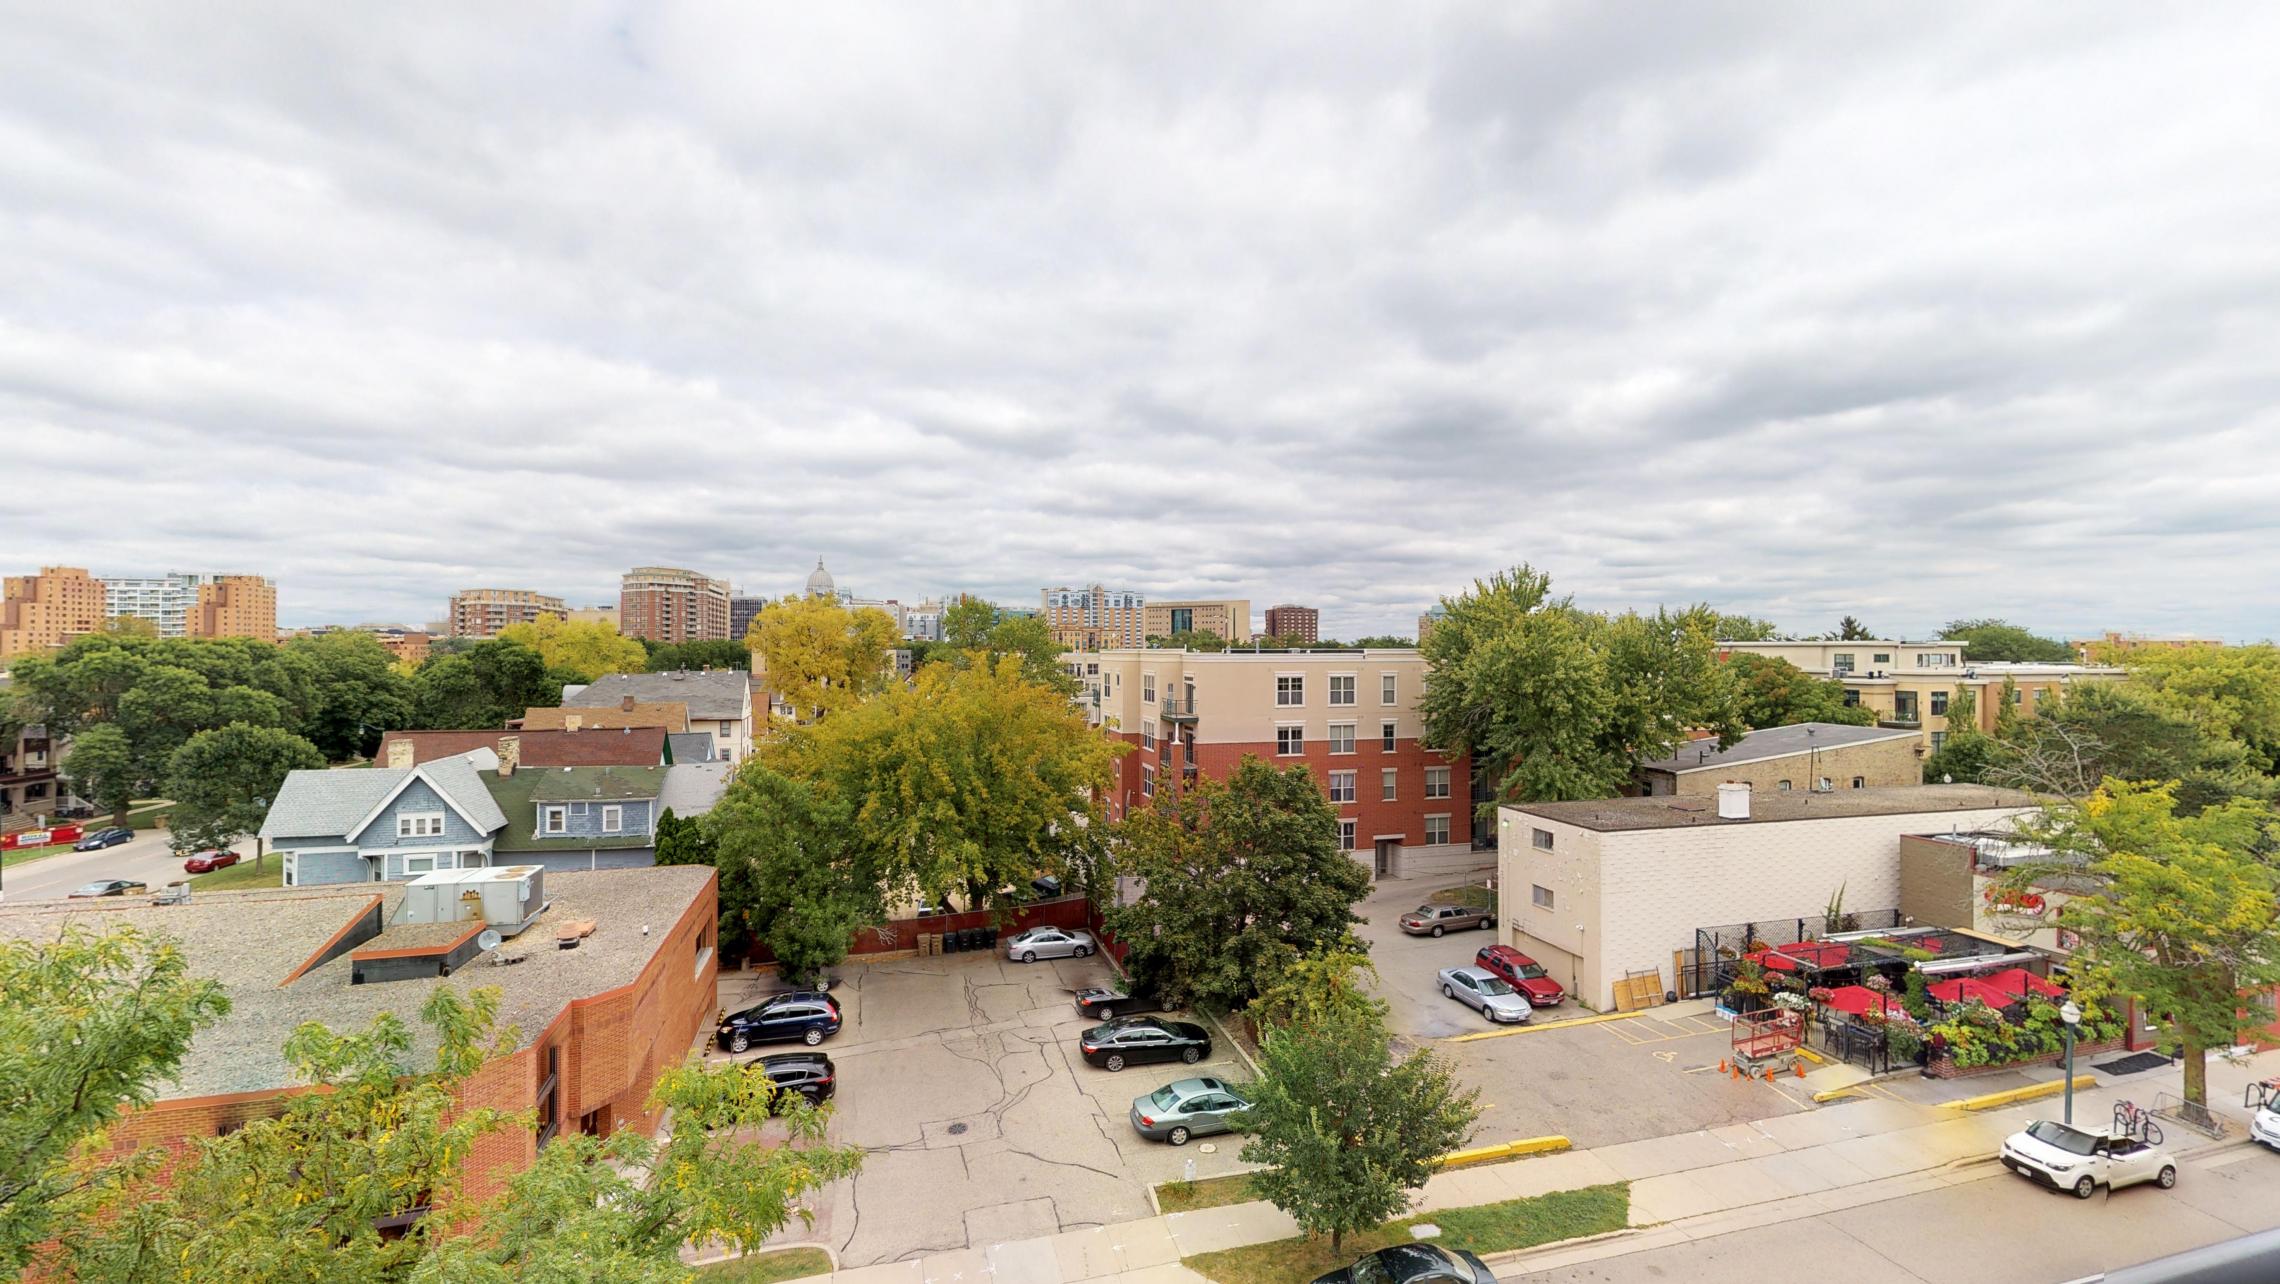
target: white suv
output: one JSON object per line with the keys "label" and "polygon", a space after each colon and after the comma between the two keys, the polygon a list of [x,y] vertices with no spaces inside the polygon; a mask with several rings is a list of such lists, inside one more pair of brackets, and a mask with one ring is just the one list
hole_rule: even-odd
{"label": "white suv", "polygon": [[2165,1189],[2175,1186],[2177,1172],[2174,1160],[2162,1148],[2131,1137],[2117,1137],[2081,1130],[2055,1121],[2039,1120],[2004,1140],[2000,1162],[2016,1173],[2087,1200],[2101,1184],[2112,1190],[2143,1182],[2153,1182]]}

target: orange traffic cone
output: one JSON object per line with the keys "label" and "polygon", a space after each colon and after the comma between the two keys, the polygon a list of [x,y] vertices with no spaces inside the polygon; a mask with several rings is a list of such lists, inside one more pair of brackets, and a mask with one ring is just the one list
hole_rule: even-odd
{"label": "orange traffic cone", "polygon": [[1803,1079],[1806,1075],[1801,1062],[1793,1063],[1794,1078]]}
{"label": "orange traffic cone", "polygon": [[1727,1059],[1721,1059],[1718,1068],[1719,1072],[1724,1073],[1729,1072],[1729,1063]]}

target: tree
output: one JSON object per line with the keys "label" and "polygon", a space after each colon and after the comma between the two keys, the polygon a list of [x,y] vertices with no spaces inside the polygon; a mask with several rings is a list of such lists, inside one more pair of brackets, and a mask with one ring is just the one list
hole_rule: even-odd
{"label": "tree", "polygon": [[384,732],[413,725],[412,683],[397,670],[394,658],[375,635],[357,629],[293,639],[285,650],[307,659],[314,673],[311,707],[297,730],[330,760],[337,761],[374,754]]}
{"label": "tree", "polygon": [[2272,799],[2280,790],[2280,781],[2254,770],[2247,745],[2210,735],[2204,728],[2131,684],[2106,682],[2076,686],[2063,702],[2040,701],[2034,718],[2017,720],[1997,744],[1989,780],[2067,798],[2085,798],[2104,778],[2144,782],[2174,781],[2179,812],[2188,816],[2233,797]]}
{"label": "tree", "polygon": [[1939,637],[1966,643],[1965,656],[1971,662],[1989,662],[2069,663],[2076,659],[2073,649],[2063,641],[2041,636],[2001,619],[1955,619],[1942,627]]}
{"label": "tree", "polygon": [[1925,762],[1922,776],[1927,783],[1955,782],[1962,783],[1984,783],[1997,754],[1997,742],[1980,728],[1975,693],[1968,687],[1958,687],[1952,694],[1946,715],[1947,725],[1941,745]]}
{"label": "tree", "polygon": [[61,771],[72,792],[112,815],[113,824],[124,825],[129,807],[143,783],[135,762],[133,750],[124,732],[114,724],[102,723],[77,733],[61,763]]}
{"label": "tree", "polygon": [[706,639],[673,644],[657,643],[643,640],[641,644],[647,652],[647,672],[702,671],[709,669],[749,670],[752,660],[751,651],[742,639]]}
{"label": "tree", "polygon": [[[1150,648],[1182,649],[1200,652],[1219,653],[1229,649],[1228,641],[1215,632],[1208,630],[1187,630],[1165,635],[1150,635],[1144,641]],[[1283,645],[1281,639],[1267,639],[1268,645]],[[1305,646],[1302,641],[1294,645]]]}
{"label": "tree", "polygon": [[944,610],[941,623],[942,640],[961,651],[987,647],[990,632],[999,621],[1000,613],[994,605],[972,595],[962,594]]}
{"label": "tree", "polygon": [[[830,783],[794,780],[759,763],[743,769],[704,823],[716,839],[722,886],[722,939],[765,940],[787,978],[812,978],[844,958],[858,929],[883,917],[883,876],[874,851],[857,841],[852,806]],[[736,897],[729,896],[732,870],[736,880]]]}
{"label": "tree", "polygon": [[1120,872],[1137,879],[1144,889],[1133,901],[1106,910],[1110,930],[1133,947],[1127,961],[1136,981],[1152,984],[1174,1001],[1243,1006],[1299,957],[1333,951],[1359,953],[1367,948],[1352,934],[1354,904],[1368,892],[1369,873],[1339,847],[1337,812],[1306,767],[1279,770],[1248,755],[1225,780],[1207,780],[1126,818]]}
{"label": "tree", "polygon": [[0,1104],[0,1270],[22,1272],[37,1246],[162,1154],[157,1149],[117,1164],[75,1152],[128,1111],[152,1104],[158,1085],[174,1076],[195,1035],[227,1013],[229,1004],[217,982],[190,978],[185,958],[173,945],[124,927],[100,935],[69,925],[53,941],[4,940],[0,947],[0,1080],[9,1087]]}
{"label": "tree", "polygon": [[710,831],[701,820],[678,818],[669,806],[660,815],[656,830],[654,863],[658,865],[715,865],[716,850]]}
{"label": "tree", "polygon": [[488,729],[500,727],[506,720],[521,717],[530,707],[552,707],[560,704],[562,675],[550,671],[538,651],[517,643],[495,639],[477,644],[456,655],[432,656],[415,672],[410,685],[414,721],[428,729]]}
{"label": "tree", "polygon": [[1875,724],[1873,711],[1844,703],[1845,688],[1841,682],[1816,679],[1785,659],[1739,651],[1729,654],[1723,663],[1734,683],[1738,702],[1737,713],[1744,726],[1753,729],[1817,722],[1864,726]]}
{"label": "tree", "polygon": [[1263,1034],[1258,1058],[1260,1074],[1242,1121],[1251,1133],[1241,1158],[1265,1166],[1251,1174],[1252,1188],[1292,1217],[1309,1234],[1329,1233],[1335,1253],[1347,1234],[1375,1226],[1407,1209],[1410,1194],[1434,1173],[1436,1159],[1467,1141],[1478,1115],[1477,1092],[1459,1089],[1452,1066],[1437,1053],[1419,1052],[1397,1062],[1381,1015],[1367,1005],[1328,1001],[1315,1007],[1309,1020],[1271,1027]]}
{"label": "tree", "polygon": [[2052,850],[2054,859],[2017,868],[2006,881],[2020,891],[2057,884],[2072,893],[2059,910],[2058,923],[2080,939],[2070,967],[2115,992],[2139,996],[2146,1008],[2164,1019],[2183,1061],[2183,1094],[2190,1103],[2207,1106],[2206,1055],[2269,1021],[2246,1006],[2242,991],[2280,982],[2280,826],[2269,804],[2236,798],[2189,816],[2179,814],[2171,786],[2109,781],[2086,799],[2057,801],[2019,828],[2030,840]]}
{"label": "tree", "polygon": [[[490,1059],[513,1046],[495,1027],[498,990],[431,990],[421,1013],[437,1051],[425,1069],[413,1060],[414,1034],[403,1020],[388,1012],[350,1034],[306,1023],[285,1044],[296,1075],[316,1090],[286,1096],[282,1114],[197,1143],[166,1181],[136,1183],[63,1238],[64,1261],[84,1284],[196,1277],[264,1283],[308,1280],[475,1284],[599,1279],[658,1282],[688,1278],[677,1254],[684,1243],[716,1239],[740,1248],[756,1245],[795,1216],[799,1198],[857,1169],[860,1151],[822,1143],[822,1116],[796,1099],[780,1103],[791,1129],[788,1145],[758,1138],[773,1096],[767,1081],[738,1065],[709,1070],[692,1061],[663,1074],[648,1104],[670,1114],[662,1143],[626,1129],[604,1138],[558,1134],[497,1199],[470,1201],[463,1183],[484,1139],[533,1130],[535,1119],[469,1103],[463,1091]],[[384,1236],[378,1224],[410,1219],[399,1237]]]}
{"label": "tree", "polygon": [[1416,646],[1415,638],[1395,635],[1373,635],[1357,638],[1353,644],[1356,648],[1368,649],[1406,649]]}
{"label": "tree", "polygon": [[1875,634],[1856,618],[1847,614],[1840,621],[1837,632],[1837,640],[1874,640]]}
{"label": "tree", "polygon": [[2193,723],[2212,739],[2236,741],[2247,748],[2250,766],[2266,775],[2280,774],[2280,649],[2268,644],[2241,647],[2201,646],[2176,648],[2140,647],[2125,654],[2132,687],[2144,692],[2156,706]]}
{"label": "tree", "polygon": [[1779,637],[1779,629],[1770,621],[1752,616],[1712,612],[1711,623],[1716,639],[1722,641],[1763,641]]}
{"label": "tree", "polygon": [[1444,603],[1446,615],[1427,635],[1422,650],[1429,667],[1420,707],[1427,743],[1452,756],[1468,756],[1482,770],[1498,773],[1499,794],[1506,799],[1534,801],[1611,797],[1632,779],[1639,761],[1671,754],[1690,729],[1707,728],[1729,745],[1743,732],[1731,675],[1718,663],[1713,613],[1705,607],[1610,617],[1578,610],[1567,598],[1553,599],[1548,576],[1523,566],[1476,583],[1472,592]]}
{"label": "tree", "polygon": [[889,652],[899,638],[892,618],[875,608],[849,609],[830,599],[791,596],[763,608],[755,618],[747,637],[771,692],[793,710],[795,721],[811,722],[856,705],[863,697],[884,687],[890,673]]}
{"label": "tree", "polygon": [[[324,756],[311,742],[284,730],[234,722],[222,728],[197,733],[175,753],[169,765],[168,791],[175,804],[169,823],[177,836],[177,848],[226,847],[260,828],[270,801],[275,799],[287,775],[294,770],[318,770],[326,765]],[[257,870],[265,857],[257,844]]]}
{"label": "tree", "polygon": [[531,620],[510,625],[500,630],[497,639],[537,651],[547,669],[561,672],[570,683],[589,683],[606,674],[646,671],[650,656],[640,641],[624,637],[613,624],[596,621],[571,621],[555,614],[542,614]]}

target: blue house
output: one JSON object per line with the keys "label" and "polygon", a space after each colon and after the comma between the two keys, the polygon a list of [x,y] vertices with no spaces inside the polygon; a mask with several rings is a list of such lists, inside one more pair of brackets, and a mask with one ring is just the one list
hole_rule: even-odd
{"label": "blue house", "polygon": [[288,775],[259,832],[281,855],[284,886],[402,880],[441,870],[489,866],[496,834],[508,824],[473,762],[464,756],[441,759],[405,769],[296,770]]}

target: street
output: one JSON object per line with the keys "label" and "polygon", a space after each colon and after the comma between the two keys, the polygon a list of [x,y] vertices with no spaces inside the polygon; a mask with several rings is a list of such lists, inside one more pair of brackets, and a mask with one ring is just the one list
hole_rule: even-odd
{"label": "street", "polygon": [[[64,899],[72,889],[100,879],[115,878],[135,879],[148,883],[154,892],[170,881],[183,878],[182,863],[168,847],[169,831],[158,829],[139,832],[133,841],[98,851],[66,852],[7,867],[0,875],[0,891],[8,902]],[[236,847],[250,859],[254,840],[247,839]],[[90,823],[90,829],[103,827]]]}

